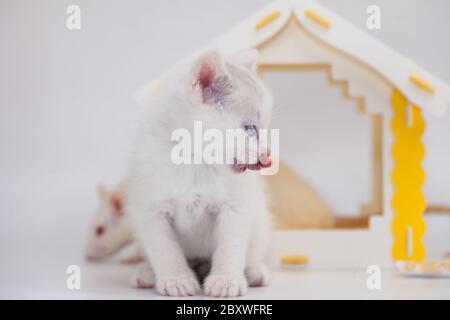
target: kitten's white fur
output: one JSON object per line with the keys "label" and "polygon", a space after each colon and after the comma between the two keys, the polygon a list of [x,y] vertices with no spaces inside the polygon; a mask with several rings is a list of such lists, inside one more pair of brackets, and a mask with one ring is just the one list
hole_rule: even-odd
{"label": "kitten's white fur", "polygon": [[194,120],[202,120],[204,128],[233,129],[242,128],[243,123],[252,123],[261,128],[268,128],[272,106],[271,96],[256,75],[255,68],[257,56],[253,50],[234,57],[225,59],[219,52],[212,50],[202,55],[194,64],[178,68],[166,77],[154,94],[142,120],[138,133],[128,182],[127,197],[127,211],[130,215],[136,235],[150,263],[142,267],[143,272],[136,275],[150,274],[155,277],[157,291],[163,295],[182,296],[195,294],[200,288],[199,282],[187,261],[198,259],[211,260],[211,269],[204,283],[204,290],[207,295],[219,297],[231,297],[245,294],[249,281],[251,285],[266,285],[268,276],[262,263],[269,228],[269,217],[266,206],[266,196],[259,171],[249,171],[239,174],[233,171],[231,165],[174,165],[169,157],[174,143],[169,140],[174,129],[185,128],[192,132]]}

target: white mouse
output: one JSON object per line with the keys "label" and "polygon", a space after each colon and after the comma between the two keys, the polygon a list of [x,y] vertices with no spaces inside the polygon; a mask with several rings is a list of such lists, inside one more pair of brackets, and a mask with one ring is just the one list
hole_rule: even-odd
{"label": "white mouse", "polygon": [[[85,249],[85,257],[87,261],[100,261],[110,257],[127,245],[133,242],[133,232],[127,216],[124,212],[124,183],[121,183],[114,191],[110,192],[104,185],[100,185],[97,190],[97,194],[100,200],[100,204],[89,226]],[[139,259],[134,256],[122,262],[134,262]]]}

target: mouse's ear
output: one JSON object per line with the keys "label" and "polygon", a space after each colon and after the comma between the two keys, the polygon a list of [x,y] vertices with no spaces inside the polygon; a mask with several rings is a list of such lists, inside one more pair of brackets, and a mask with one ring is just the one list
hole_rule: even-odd
{"label": "mouse's ear", "polygon": [[241,51],[233,55],[230,59],[234,62],[243,66],[253,72],[256,72],[257,68],[257,65],[259,57],[259,53],[257,49],[246,49],[248,50]]}
{"label": "mouse's ear", "polygon": [[97,187],[97,194],[100,199],[103,199],[109,196],[109,192],[107,188],[104,184],[99,184]]}
{"label": "mouse's ear", "polygon": [[121,216],[123,213],[123,207],[124,197],[122,194],[115,192],[116,193],[112,193],[110,197],[110,201],[114,209],[114,214]]}
{"label": "mouse's ear", "polygon": [[204,103],[213,104],[220,102],[228,91],[229,87],[229,75],[226,69],[224,60],[222,54],[217,50],[211,49],[202,54],[194,64],[194,89],[200,89]]}

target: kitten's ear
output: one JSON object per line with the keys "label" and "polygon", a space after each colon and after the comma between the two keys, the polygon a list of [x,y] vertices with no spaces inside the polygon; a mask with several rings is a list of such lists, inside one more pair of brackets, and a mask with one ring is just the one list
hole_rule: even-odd
{"label": "kitten's ear", "polygon": [[259,57],[259,53],[257,49],[249,49],[237,53],[231,57],[232,61],[243,66],[253,72],[256,72],[257,68],[257,65]]}
{"label": "kitten's ear", "polygon": [[114,214],[118,215],[116,216],[121,216],[123,213],[123,206],[124,198],[122,194],[118,193],[113,193],[112,195],[111,193],[110,201],[115,210]]}
{"label": "kitten's ear", "polygon": [[220,102],[220,100],[227,91],[229,79],[228,71],[226,71],[224,59],[219,51],[212,49],[202,55],[198,60],[194,67],[195,81],[195,86],[199,87],[202,93],[203,101],[210,104]]}
{"label": "kitten's ear", "polygon": [[100,199],[103,199],[109,196],[109,193],[107,187],[103,184],[99,184],[97,188],[97,194]]}

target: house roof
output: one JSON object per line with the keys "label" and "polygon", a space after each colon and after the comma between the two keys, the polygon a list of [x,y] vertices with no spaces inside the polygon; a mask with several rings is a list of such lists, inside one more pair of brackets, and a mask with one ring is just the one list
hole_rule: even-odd
{"label": "house roof", "polygon": [[[363,65],[372,72],[376,73],[403,93],[410,102],[437,116],[443,115],[450,104],[450,89],[447,84],[416,64],[410,59],[402,55],[358,28],[313,0],[276,0],[243,21],[186,59],[191,59],[208,48],[216,47],[227,55],[245,49],[259,46],[267,42],[281,31],[288,23],[294,17],[301,26],[305,30],[312,36],[326,45],[332,50],[336,50]],[[145,104],[150,91],[158,82],[158,78],[136,92],[135,98],[140,104]]]}

